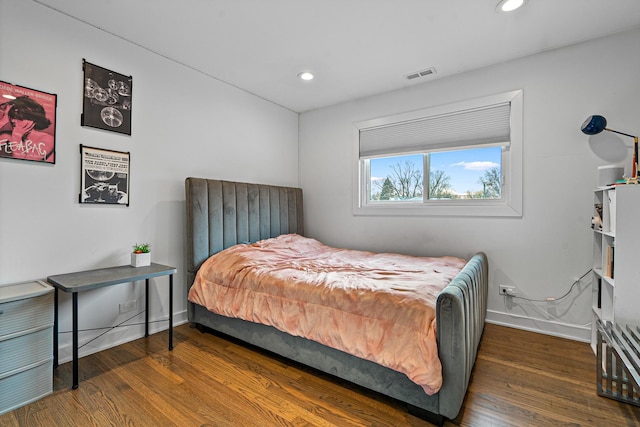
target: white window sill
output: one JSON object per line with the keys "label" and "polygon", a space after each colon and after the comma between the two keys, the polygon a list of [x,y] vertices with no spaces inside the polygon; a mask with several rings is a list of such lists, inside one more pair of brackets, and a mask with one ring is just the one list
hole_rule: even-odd
{"label": "white window sill", "polygon": [[387,204],[382,204],[363,206],[354,206],[353,213],[356,216],[448,216],[471,217],[522,217],[522,209],[521,204],[517,206],[510,205],[504,201],[484,201],[476,200],[472,202],[449,201],[440,201],[427,204],[400,204],[391,206]]}

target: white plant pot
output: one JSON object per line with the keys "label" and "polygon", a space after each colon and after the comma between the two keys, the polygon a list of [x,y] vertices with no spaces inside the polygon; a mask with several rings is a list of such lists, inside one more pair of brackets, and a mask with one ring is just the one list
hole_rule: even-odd
{"label": "white plant pot", "polygon": [[131,256],[131,266],[134,267],[140,267],[149,266],[151,262],[150,255],[150,253],[132,253]]}

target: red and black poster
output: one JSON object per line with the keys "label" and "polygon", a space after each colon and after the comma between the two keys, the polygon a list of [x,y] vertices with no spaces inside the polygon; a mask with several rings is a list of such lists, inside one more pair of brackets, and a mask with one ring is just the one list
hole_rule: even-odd
{"label": "red and black poster", "polygon": [[55,164],[55,138],[57,95],[36,90],[0,81],[0,157],[34,161]]}

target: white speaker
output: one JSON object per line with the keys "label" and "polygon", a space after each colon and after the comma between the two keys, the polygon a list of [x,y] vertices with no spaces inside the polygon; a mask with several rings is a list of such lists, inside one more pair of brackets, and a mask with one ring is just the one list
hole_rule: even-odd
{"label": "white speaker", "polygon": [[615,165],[598,166],[597,185],[599,187],[605,187],[614,183],[618,180],[623,178],[624,171],[624,167]]}

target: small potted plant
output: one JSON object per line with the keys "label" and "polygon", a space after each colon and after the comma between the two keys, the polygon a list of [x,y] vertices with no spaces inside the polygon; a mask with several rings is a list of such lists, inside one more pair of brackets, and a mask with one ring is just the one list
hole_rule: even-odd
{"label": "small potted plant", "polygon": [[136,243],[133,247],[133,251],[131,255],[131,266],[138,267],[149,266],[151,262],[150,257],[150,244],[146,243],[140,244]]}

